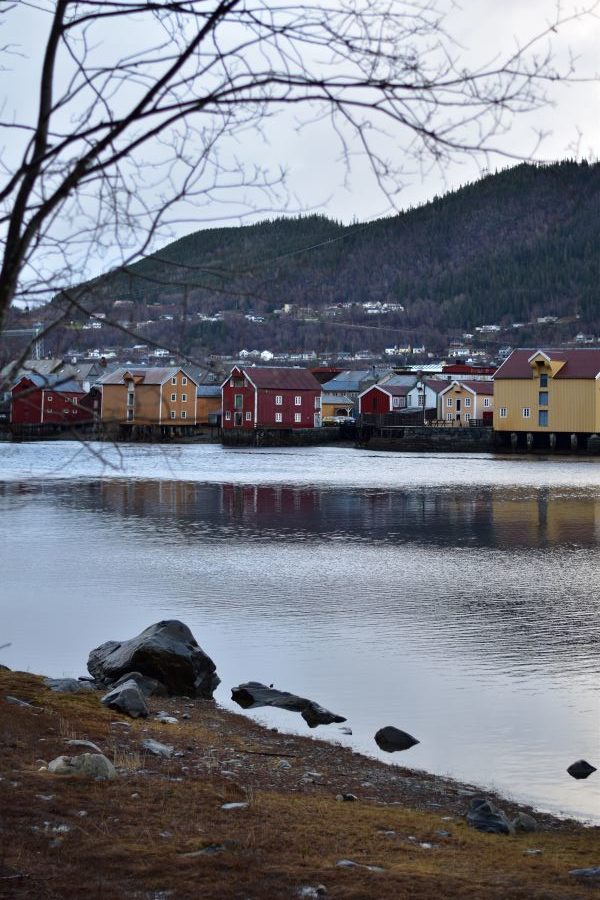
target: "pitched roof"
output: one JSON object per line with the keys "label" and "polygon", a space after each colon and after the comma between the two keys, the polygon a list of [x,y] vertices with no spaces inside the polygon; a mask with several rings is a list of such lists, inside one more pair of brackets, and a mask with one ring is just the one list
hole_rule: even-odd
{"label": "pitched roof", "polygon": [[425,386],[437,393],[439,393],[442,391],[448,386],[448,382],[436,379],[424,379]]}
{"label": "pitched roof", "polygon": [[485,395],[493,395],[494,389],[494,385],[492,381],[472,380],[474,381],[463,380],[450,381],[444,391],[456,386],[466,388],[476,394]]}
{"label": "pitched roof", "polygon": [[21,375],[15,383],[13,387],[23,379],[27,379],[38,388],[54,391],[58,393],[85,393],[81,384],[65,375],[55,374],[46,375],[28,372]]}
{"label": "pitched roof", "polygon": [[584,348],[576,348],[564,350],[532,349],[515,349],[499,368],[494,376],[495,380],[513,378],[532,378],[532,368],[529,360],[537,353],[543,353],[552,361],[561,361],[565,363],[553,378],[560,379],[588,378],[593,380],[600,372],[600,349]]}
{"label": "pitched roof", "polygon": [[[124,384],[124,374],[129,373],[135,377],[141,379],[141,383],[146,384],[154,384],[158,385],[162,384],[179,372],[181,367],[176,366],[174,367],[149,367],[145,368],[135,367],[121,367],[99,379],[98,383],[103,384],[120,385]],[[184,373],[190,381],[196,384],[195,380],[185,372]]]}
{"label": "pitched roof", "polygon": [[385,383],[383,384],[373,384],[367,387],[359,396],[361,398],[371,391],[377,389],[389,396],[400,396],[405,397],[411,388],[407,385],[398,385]]}
{"label": "pitched roof", "polygon": [[220,384],[197,384],[196,395],[199,398],[220,398],[222,389]]}
{"label": "pitched roof", "polygon": [[258,388],[267,389],[312,390],[321,391],[321,385],[308,369],[288,367],[249,367],[237,366],[236,368],[243,372],[245,376]]}
{"label": "pitched roof", "polygon": [[330,392],[322,394],[322,404],[328,404],[349,405],[353,403],[352,399],[345,395],[340,393],[328,393]]}

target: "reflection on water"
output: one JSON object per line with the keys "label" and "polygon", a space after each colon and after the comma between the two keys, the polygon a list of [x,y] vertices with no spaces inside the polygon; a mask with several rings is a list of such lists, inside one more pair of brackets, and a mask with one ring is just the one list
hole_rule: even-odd
{"label": "reflection on water", "polygon": [[[390,487],[346,485],[303,484],[307,469],[316,472],[318,450],[286,457],[289,483],[247,484],[253,465],[257,483],[280,465],[280,459],[246,453],[240,478],[213,484],[198,480],[68,479],[0,482],[1,583],[4,635],[14,643],[2,656],[7,664],[55,674],[82,672],[88,650],[107,638],[126,638],[162,616],[184,618],[216,662],[223,681],[217,699],[229,704],[228,688],[241,681],[260,680],[311,698],[347,716],[355,734],[347,738],[332,725],[317,732],[380,756],[371,736],[382,725],[394,724],[416,735],[422,743],[403,755],[400,762],[492,786],[542,807],[600,820],[600,784],[573,781],[565,773],[566,766],[581,756],[598,765],[600,718],[598,659],[600,636],[599,494],[595,470],[581,466],[576,490],[573,467],[558,479],[549,462],[549,477],[513,469],[512,483],[492,487],[495,461],[479,459],[479,486],[434,481],[440,458],[398,471]],[[270,712],[258,716],[282,727],[299,727],[290,713]],[[337,450],[326,458],[341,467],[354,459],[351,451]]]}

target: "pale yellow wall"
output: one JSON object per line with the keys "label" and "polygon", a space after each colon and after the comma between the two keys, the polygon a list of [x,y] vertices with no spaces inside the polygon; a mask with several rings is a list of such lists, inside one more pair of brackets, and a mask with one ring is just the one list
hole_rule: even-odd
{"label": "pale yellow wall", "polygon": [[[494,429],[499,431],[556,432],[597,432],[600,427],[600,382],[590,379],[558,379],[548,378],[548,387],[541,390],[548,390],[548,406],[543,408],[548,408],[548,426],[538,426],[538,413],[539,409],[538,396],[540,389],[539,377],[529,379],[500,379],[495,382],[494,392],[496,412],[494,416]],[[523,418],[523,408],[530,408],[530,418]],[[500,411],[504,406],[507,411],[506,417],[500,417]]]}
{"label": "pale yellow wall", "polygon": [[327,417],[331,417],[335,416],[338,409],[342,409],[347,408],[351,411],[353,407],[353,403],[344,403],[339,402],[335,403],[322,403],[322,414],[323,418]]}
{"label": "pale yellow wall", "polygon": [[[457,384],[438,398],[438,418],[451,425],[462,426],[468,422],[467,416],[473,419],[483,420],[484,413],[492,413],[494,408],[494,395],[477,395]],[[456,400],[461,399],[460,421],[456,421]],[[465,398],[470,398],[471,404],[470,408],[465,407]],[[448,408],[447,399],[452,398],[452,406]],[[448,414],[452,414],[452,421],[448,422]],[[484,405],[485,398],[489,401],[489,406]]]}

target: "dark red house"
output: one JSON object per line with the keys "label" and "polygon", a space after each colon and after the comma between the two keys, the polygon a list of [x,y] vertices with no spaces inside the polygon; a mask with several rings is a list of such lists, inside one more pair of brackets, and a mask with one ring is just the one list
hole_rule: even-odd
{"label": "dark red house", "polygon": [[407,406],[407,395],[409,390],[409,386],[403,385],[375,384],[368,388],[359,395],[359,414],[380,415],[399,411]]}
{"label": "dark red house", "polygon": [[281,428],[302,429],[321,427],[321,386],[309,370],[298,368],[256,367],[243,367],[235,366],[222,385],[222,428],[227,429]]}
{"label": "dark red house", "polygon": [[21,377],[11,390],[11,411],[10,420],[13,425],[62,425],[69,426],[91,421],[94,416],[83,402],[87,394],[77,382],[53,375],[45,376],[32,373]]}

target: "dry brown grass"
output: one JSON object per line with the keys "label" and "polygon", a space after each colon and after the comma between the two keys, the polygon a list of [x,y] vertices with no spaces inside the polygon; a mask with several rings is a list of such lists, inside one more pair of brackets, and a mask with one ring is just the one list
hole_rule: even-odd
{"label": "dry brown grass", "polygon": [[[380,784],[373,799],[340,804],[334,797],[343,785],[360,794],[354,785],[391,770],[342,749],[301,738],[285,739],[207,703],[195,705],[190,722],[168,727],[148,720],[123,728],[110,724],[119,717],[99,706],[97,695],[51,695],[36,677],[0,671],[0,897],[58,900],[74,898],[253,898],[257,900],[295,897],[300,886],[325,884],[330,898],[589,898],[594,892],[568,875],[569,869],[599,864],[599,831],[546,819],[544,832],[507,838],[480,834],[467,827],[462,816],[467,801],[450,785],[431,779],[430,793],[420,788],[418,805],[402,797],[403,786]],[[57,778],[39,770],[39,759],[48,760],[66,751],[65,736],[92,739],[124,770],[116,782],[100,783]],[[163,761],[140,753],[139,741],[148,735],[181,748],[184,757]],[[33,702],[40,710],[23,709],[3,702],[6,693]],[[304,784],[298,776],[315,766],[323,775],[322,784]],[[335,866],[343,858],[385,869],[381,872]],[[275,771],[278,748],[294,765],[283,773]],[[246,809],[224,811],[221,804],[231,801],[248,802]],[[197,854],[212,843],[226,848],[214,854]],[[543,854],[527,855],[527,848],[541,849]],[[243,760],[242,767],[231,764],[233,756]],[[442,829],[451,832],[449,838],[435,834]],[[54,829],[67,824],[67,833]]]}

